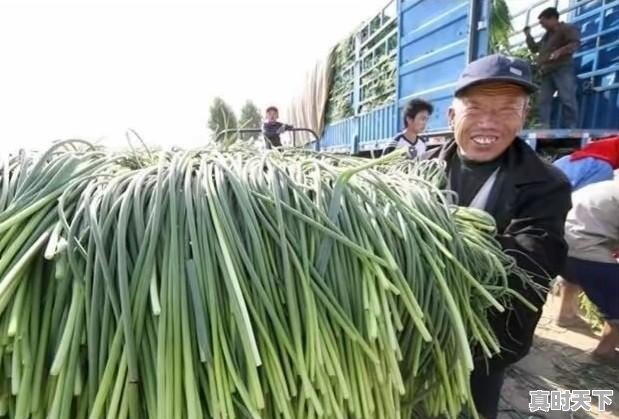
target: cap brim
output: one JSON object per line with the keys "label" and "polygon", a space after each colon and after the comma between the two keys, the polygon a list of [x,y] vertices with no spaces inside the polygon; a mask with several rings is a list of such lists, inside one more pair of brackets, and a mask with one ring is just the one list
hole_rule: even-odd
{"label": "cap brim", "polygon": [[508,77],[492,77],[490,78],[486,78],[470,79],[463,83],[456,86],[455,95],[457,95],[461,93],[465,90],[471,87],[490,83],[503,82],[508,84],[512,84],[517,85],[521,87],[529,94],[535,93],[539,87],[534,84],[520,79]]}

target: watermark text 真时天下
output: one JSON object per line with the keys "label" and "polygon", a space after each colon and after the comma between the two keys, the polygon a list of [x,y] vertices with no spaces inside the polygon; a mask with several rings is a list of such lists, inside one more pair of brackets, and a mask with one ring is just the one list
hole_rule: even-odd
{"label": "watermark text \u771f\u65f6\u5929\u4e0b", "polygon": [[614,391],[609,389],[605,390],[595,389],[597,390],[551,390],[553,391],[539,390],[529,391],[530,400],[528,409],[532,412],[541,411],[545,412],[552,411],[579,411],[577,410],[591,411],[595,404],[599,411],[606,411],[608,406],[613,405],[613,399]]}

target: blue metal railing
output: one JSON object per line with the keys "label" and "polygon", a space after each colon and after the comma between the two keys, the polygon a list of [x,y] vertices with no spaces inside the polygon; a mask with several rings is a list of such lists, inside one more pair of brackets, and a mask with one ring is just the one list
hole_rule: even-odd
{"label": "blue metal railing", "polygon": [[350,103],[353,115],[357,115],[367,106],[381,97],[388,97],[395,93],[395,87],[382,92],[375,93],[372,88],[377,81],[377,77],[369,77],[379,66],[384,65],[385,61],[377,57],[384,56],[394,60],[397,42],[393,43],[393,38],[398,33],[396,28],[389,30],[391,26],[396,26],[397,19],[396,6],[396,0],[391,0],[350,37],[354,44],[351,64],[340,70],[334,77],[350,80],[331,93],[333,101]]}
{"label": "blue metal railing", "polygon": [[379,148],[391,141],[398,128],[398,112],[396,107],[393,103],[375,109],[369,112],[354,116],[327,126],[321,140],[321,146],[323,150],[334,152],[347,152],[352,153]]}
{"label": "blue metal railing", "polygon": [[[619,0],[581,0],[572,2],[568,7],[561,8],[559,12],[567,21],[581,28],[581,49],[574,54],[576,75],[579,81],[580,126],[584,128],[619,128],[619,104],[617,97],[619,82],[619,26]],[[539,23],[530,21],[536,17],[531,14],[537,8],[559,6],[558,0],[540,0],[531,4],[526,8],[512,14],[512,22],[517,22],[524,17],[524,26],[530,26],[532,30],[539,28]],[[516,28],[511,37],[513,48],[523,47],[526,38],[521,34],[522,28]],[[553,113],[556,126],[561,127],[561,105],[556,101]]]}

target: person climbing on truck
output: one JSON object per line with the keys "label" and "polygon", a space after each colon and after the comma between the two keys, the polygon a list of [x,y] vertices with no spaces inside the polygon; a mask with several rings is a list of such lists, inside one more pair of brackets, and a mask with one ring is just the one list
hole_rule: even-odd
{"label": "person climbing on truck", "polygon": [[615,136],[593,141],[587,144],[582,148],[555,161],[553,164],[564,172],[571,182],[574,191],[593,183],[613,179],[615,170],[619,169],[619,136]]}
{"label": "person climbing on truck", "polygon": [[[519,267],[530,273],[531,279],[539,285],[548,287],[550,280],[558,274],[566,261],[568,248],[563,236],[565,220],[570,207],[571,188],[567,179],[558,169],[543,161],[525,141],[517,136],[524,124],[529,102],[529,95],[535,92],[529,64],[521,59],[494,54],[469,63],[456,83],[455,97],[449,110],[448,119],[455,138],[443,144],[440,148],[428,151],[424,157],[439,159],[446,163],[446,188],[457,193],[456,204],[485,210],[496,220],[496,238],[505,253],[513,257]],[[509,299],[505,312],[489,310],[489,321],[502,351],[488,360],[479,348],[473,348],[476,363],[470,378],[471,390],[477,411],[486,419],[497,418],[500,394],[507,368],[525,356],[529,351],[545,298],[539,287],[511,278],[508,285],[536,307],[536,312],[516,299]]]}
{"label": "person climbing on truck", "polygon": [[619,331],[619,265],[615,253],[619,246],[619,181],[614,179],[589,185],[575,192],[572,197],[573,207],[567,217],[565,228],[565,237],[569,246],[569,255],[563,276],[564,282],[560,302],[559,322],[567,323],[579,317],[574,308],[574,300],[582,288],[586,295],[598,308],[605,322],[600,342],[591,354],[594,360],[619,366]]}
{"label": "person climbing on truck", "polygon": [[388,154],[399,148],[407,147],[409,157],[414,158],[423,154],[426,150],[426,144],[419,136],[426,128],[427,123],[434,110],[433,105],[429,102],[425,100],[417,98],[410,101],[404,110],[403,118],[404,130],[395,137],[390,145],[384,150],[383,155]]}
{"label": "person climbing on truck", "polygon": [[531,52],[538,54],[537,59],[539,74],[541,78],[539,97],[539,115],[541,123],[544,128],[550,128],[551,113],[553,95],[557,92],[562,104],[563,113],[562,126],[566,128],[576,128],[578,124],[578,103],[576,94],[577,88],[573,60],[573,54],[580,46],[580,33],[577,27],[559,20],[559,14],[556,8],[551,7],[542,11],[538,17],[539,23],[546,31],[540,41],[536,42],[532,36],[528,26],[524,28],[527,46]]}
{"label": "person climbing on truck", "polygon": [[274,106],[269,106],[266,110],[265,120],[263,124],[263,136],[265,137],[267,148],[278,147],[282,146],[280,135],[285,131],[294,128],[290,125],[278,122],[279,114],[278,108]]}

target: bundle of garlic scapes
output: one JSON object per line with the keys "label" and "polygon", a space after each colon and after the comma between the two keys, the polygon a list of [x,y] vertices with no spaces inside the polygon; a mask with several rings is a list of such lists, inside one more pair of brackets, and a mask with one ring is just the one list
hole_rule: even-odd
{"label": "bundle of garlic scapes", "polygon": [[489,308],[503,309],[500,300],[510,293],[506,277],[519,274],[494,240],[494,221],[481,211],[450,206],[435,181],[440,170],[439,163],[404,163],[394,166],[384,162],[297,152],[202,149],[190,151],[113,154],[80,141],[59,143],[45,153],[4,157],[0,165],[0,374],[0,413],[11,418],[373,418],[410,418],[413,414],[454,417],[471,402],[468,376],[472,367],[471,347],[480,347],[488,357],[500,350],[485,318]]}

